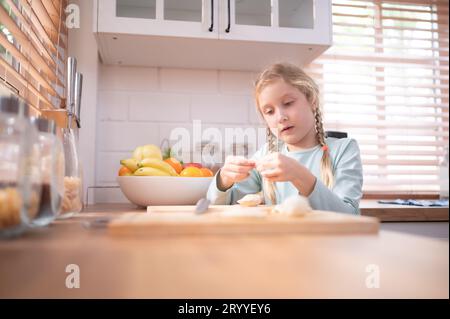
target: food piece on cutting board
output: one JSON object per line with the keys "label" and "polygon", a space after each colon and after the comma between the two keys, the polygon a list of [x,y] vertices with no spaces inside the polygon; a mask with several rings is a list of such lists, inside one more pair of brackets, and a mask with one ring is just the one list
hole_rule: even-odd
{"label": "food piece on cutting board", "polygon": [[308,199],[302,196],[299,195],[295,196],[291,196],[284,200],[281,204],[277,205],[272,209],[272,213],[290,216],[304,216],[309,213],[313,211],[309,204]]}
{"label": "food piece on cutting board", "polygon": [[[310,206],[308,201],[305,197],[298,195],[287,198],[280,204],[272,208],[271,212],[275,214],[283,215],[288,216],[303,216],[308,213],[312,212],[312,208]],[[241,206],[250,207],[255,207],[259,205],[263,202],[263,197],[262,193],[257,193],[255,194],[247,194],[241,199],[237,201]]]}
{"label": "food piece on cutting board", "polygon": [[256,193],[258,194],[248,194],[246,195],[241,199],[237,201],[241,206],[252,207],[254,207],[260,205],[263,201],[262,194],[260,193]]}

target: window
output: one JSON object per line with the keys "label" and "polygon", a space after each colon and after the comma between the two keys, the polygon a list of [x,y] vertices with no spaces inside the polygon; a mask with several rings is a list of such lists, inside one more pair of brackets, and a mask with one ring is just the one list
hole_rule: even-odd
{"label": "window", "polygon": [[405,0],[389,1],[333,0],[333,46],[307,68],[321,86],[325,126],[327,130],[345,131],[359,142],[364,169],[364,193],[379,193],[434,194],[439,192],[439,163],[448,145],[449,111],[449,70],[448,1],[436,0]]}
{"label": "window", "polygon": [[64,106],[63,100],[65,85],[65,64],[67,48],[67,30],[64,24],[66,1],[62,0],[0,0],[0,85],[6,86],[24,98],[38,114],[41,110],[50,110]]}

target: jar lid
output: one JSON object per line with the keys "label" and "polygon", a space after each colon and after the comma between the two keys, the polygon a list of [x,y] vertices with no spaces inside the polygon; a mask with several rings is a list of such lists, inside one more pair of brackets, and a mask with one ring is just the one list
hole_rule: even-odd
{"label": "jar lid", "polygon": [[30,120],[35,126],[38,130],[40,132],[42,132],[56,134],[56,123],[52,120],[47,119],[43,118],[36,117],[32,117]]}
{"label": "jar lid", "polygon": [[29,115],[29,106],[23,100],[18,97],[11,95],[9,96],[0,96],[0,113],[11,113],[18,116],[28,117]]}

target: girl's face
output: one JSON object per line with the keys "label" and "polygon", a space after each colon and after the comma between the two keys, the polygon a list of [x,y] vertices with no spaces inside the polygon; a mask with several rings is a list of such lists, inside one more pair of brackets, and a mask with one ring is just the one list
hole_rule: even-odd
{"label": "girl's face", "polygon": [[294,87],[283,80],[279,79],[263,88],[258,97],[259,109],[264,119],[274,135],[283,141],[288,145],[296,146],[309,147],[316,144],[315,125],[314,113],[310,104],[307,100],[304,94]]}

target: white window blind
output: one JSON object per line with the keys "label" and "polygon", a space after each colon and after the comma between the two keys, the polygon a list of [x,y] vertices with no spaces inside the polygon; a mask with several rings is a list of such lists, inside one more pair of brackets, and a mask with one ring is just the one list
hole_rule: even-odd
{"label": "white window blind", "polygon": [[0,85],[4,85],[25,99],[38,114],[40,110],[49,110],[64,106],[65,70],[64,66],[67,48],[67,30],[65,26],[65,8],[67,4],[65,0],[0,0]]}
{"label": "white window blind", "polygon": [[364,168],[364,193],[393,193],[422,194],[439,192],[439,164],[448,144],[449,112],[449,41],[448,24],[449,2],[441,0],[401,0],[391,1],[333,0],[333,46],[306,68],[321,86],[326,130],[344,131],[359,142]]}

